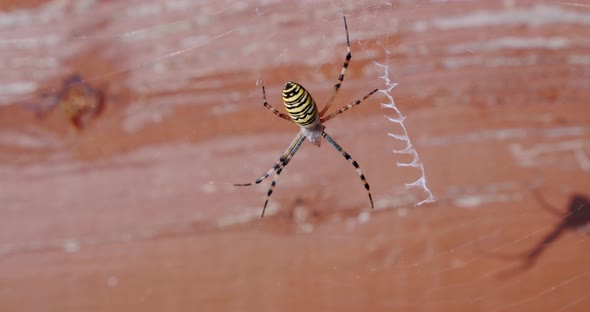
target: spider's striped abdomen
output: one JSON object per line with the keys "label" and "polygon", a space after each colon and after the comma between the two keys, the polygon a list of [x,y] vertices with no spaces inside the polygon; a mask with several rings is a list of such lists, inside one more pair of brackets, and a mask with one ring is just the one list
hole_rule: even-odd
{"label": "spider's striped abdomen", "polygon": [[300,84],[290,81],[285,84],[282,92],[283,100],[286,111],[293,121],[303,128],[310,129],[316,127],[320,121],[317,106],[315,102],[308,91],[303,88]]}

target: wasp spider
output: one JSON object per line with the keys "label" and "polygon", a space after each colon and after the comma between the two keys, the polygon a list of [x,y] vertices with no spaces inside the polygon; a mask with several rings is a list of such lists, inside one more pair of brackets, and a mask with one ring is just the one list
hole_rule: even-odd
{"label": "wasp spider", "polygon": [[345,73],[349,64],[351,57],[348,29],[346,21],[346,17],[344,17],[344,23],[346,34],[347,51],[344,63],[337,81],[334,87],[331,95],[323,109],[319,111],[317,106],[310,93],[299,84],[292,81],[285,83],[282,93],[284,105],[288,115],[278,111],[267,102],[265,89],[262,85],[263,101],[263,105],[280,118],[294,122],[299,125],[301,130],[295,137],[289,146],[272,168],[253,183],[235,184],[237,186],[247,186],[260,183],[275,171],[276,173],[271,183],[262,212],[262,217],[264,216],[265,210],[278,178],[283,169],[290,161],[306,138],[312,143],[319,147],[321,142],[321,137],[325,138],[337,151],[341,153],[346,160],[350,161],[355,168],[367,191],[370,202],[372,207],[374,207],[369,185],[358,164],[340,145],[325,132],[325,127],[323,123],[357,105],[378,91],[378,89],[373,90],[363,97],[335,111],[328,115],[326,113],[333,102],[343,82]]}

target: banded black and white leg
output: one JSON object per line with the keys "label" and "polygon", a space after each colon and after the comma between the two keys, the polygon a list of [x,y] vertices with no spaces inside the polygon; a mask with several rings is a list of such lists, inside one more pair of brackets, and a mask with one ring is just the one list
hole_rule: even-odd
{"label": "banded black and white leg", "polygon": [[364,96],[364,97],[353,102],[333,112],[329,115],[325,117],[322,117],[320,121],[325,122],[348,110],[349,109],[360,104],[365,100],[378,91],[378,89],[376,89]]}
{"label": "banded black and white leg", "polygon": [[355,168],[368,194],[369,199],[371,204],[371,208],[374,208],[374,206],[370,190],[370,186],[360,168],[360,167],[356,161],[337,143],[324,131],[322,135],[337,151],[341,153],[346,160],[350,161]]}
{"label": "banded black and white leg", "polygon": [[345,15],[343,16],[345,29],[346,33],[347,54],[346,54],[344,63],[337,81],[330,97],[326,103],[325,107],[320,111],[320,116],[322,116],[327,112],[329,108],[332,104],[343,82],[345,74],[350,62],[351,58],[351,53],[349,36],[347,24]]}
{"label": "banded black and white leg", "polygon": [[276,115],[281,118],[289,121],[292,122],[292,120],[289,116],[285,114],[280,112],[277,110],[267,102],[265,88],[266,87],[262,86],[263,98],[263,105]]}
{"label": "banded black and white leg", "polygon": [[277,167],[276,173],[267,192],[267,197],[266,197],[262,212],[261,217],[264,217],[264,215],[267,205],[276,185],[278,178],[282,171],[287,165],[295,154],[305,139],[305,137],[300,133],[301,137],[297,142],[287,157],[278,168]]}
{"label": "banded black and white leg", "polygon": [[291,159],[295,154],[305,139],[302,133],[298,133],[291,143],[287,149],[281,156],[278,162],[274,164],[272,168],[256,180],[254,182],[234,184],[236,186],[248,186],[261,183],[265,179],[271,174],[276,171],[276,174],[271,183],[269,190],[267,191],[267,195],[261,216],[263,218],[269,199],[273,192],[277,182],[278,177],[282,171],[285,166],[289,163]]}

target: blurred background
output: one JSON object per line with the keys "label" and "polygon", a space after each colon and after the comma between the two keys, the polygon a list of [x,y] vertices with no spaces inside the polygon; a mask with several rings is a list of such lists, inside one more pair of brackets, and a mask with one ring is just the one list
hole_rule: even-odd
{"label": "blurred background", "polygon": [[[584,1],[260,1],[3,1],[0,5],[0,311],[585,311],[590,307],[589,231],[590,213],[590,92],[590,2]],[[281,89],[288,79],[303,84],[322,108],[338,78],[347,49],[342,15],[347,17],[353,59],[332,109],[340,108],[377,88],[384,90],[326,124],[326,131],[359,163],[371,186],[375,209],[371,209],[365,190],[352,166],[325,141],[319,149],[306,141],[280,176],[264,218],[259,218],[271,179],[255,186],[237,187],[232,184],[251,182],[272,167],[300,129],[263,108],[261,86],[266,86],[268,102],[282,112]],[[407,147],[419,155],[394,153]],[[405,120],[392,109],[390,95]]]}

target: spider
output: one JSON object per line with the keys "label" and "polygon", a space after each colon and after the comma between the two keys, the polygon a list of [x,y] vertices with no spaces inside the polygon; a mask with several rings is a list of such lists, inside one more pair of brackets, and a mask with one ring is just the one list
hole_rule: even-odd
{"label": "spider", "polygon": [[263,100],[263,105],[278,117],[295,123],[299,126],[301,131],[297,134],[287,149],[280,157],[278,162],[269,170],[253,183],[233,184],[236,186],[247,186],[260,183],[275,171],[276,173],[268,190],[261,217],[263,217],[270,198],[276,185],[278,177],[282,171],[290,161],[306,138],[313,144],[319,147],[321,143],[321,137],[325,139],[353,165],[357,172],[367,192],[372,208],[374,207],[369,185],[357,162],[333,139],[326,133],[324,123],[351,108],[359,104],[378,91],[378,89],[371,91],[362,98],[355,101],[327,115],[326,114],[333,102],[340,88],[342,83],[351,58],[351,54],[348,29],[345,15],[343,17],[346,36],[346,47],[347,51],[344,63],[337,81],[329,98],[323,109],[319,112],[317,105],[308,91],[298,83],[291,81],[286,82],[282,91],[283,103],[288,114],[281,113],[267,102],[265,88],[263,84],[262,88]]}

